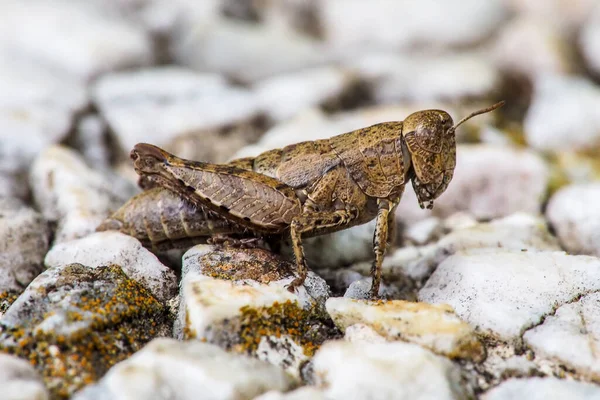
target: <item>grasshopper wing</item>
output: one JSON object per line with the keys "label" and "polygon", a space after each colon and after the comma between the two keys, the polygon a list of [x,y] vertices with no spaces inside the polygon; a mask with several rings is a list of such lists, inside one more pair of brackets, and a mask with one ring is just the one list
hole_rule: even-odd
{"label": "grasshopper wing", "polygon": [[135,146],[131,153],[136,171],[139,175],[155,181],[166,188],[173,191],[194,204],[206,207],[230,220],[255,231],[267,233],[279,233],[288,228],[293,218],[301,213],[301,204],[293,189],[275,178],[234,166],[190,161],[179,158],[155,146],[141,143]]}

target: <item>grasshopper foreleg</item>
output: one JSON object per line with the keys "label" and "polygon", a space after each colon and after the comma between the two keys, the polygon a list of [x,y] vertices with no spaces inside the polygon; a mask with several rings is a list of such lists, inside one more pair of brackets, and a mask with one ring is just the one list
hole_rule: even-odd
{"label": "grasshopper foreleg", "polygon": [[295,289],[303,284],[306,278],[308,269],[302,244],[301,237],[303,233],[309,233],[313,231],[325,229],[345,225],[357,217],[357,212],[348,210],[339,210],[331,212],[317,212],[307,213],[294,217],[290,226],[290,232],[293,250],[296,261],[296,265],[298,277],[288,285],[289,292],[294,292]]}
{"label": "grasshopper foreleg", "polygon": [[378,213],[376,219],[376,226],[373,239],[373,246],[375,255],[375,259],[371,267],[372,284],[369,295],[373,299],[378,298],[381,279],[381,269],[384,256],[388,246],[388,238],[390,231],[394,229],[389,225],[394,223],[394,211],[396,206],[390,201],[386,199],[380,199],[378,202]]}

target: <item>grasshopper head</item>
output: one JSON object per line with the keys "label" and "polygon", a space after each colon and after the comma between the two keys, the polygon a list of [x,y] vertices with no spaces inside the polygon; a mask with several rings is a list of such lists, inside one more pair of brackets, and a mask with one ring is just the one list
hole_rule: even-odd
{"label": "grasshopper head", "polygon": [[426,110],[417,112],[410,115],[404,120],[402,134],[410,155],[413,172],[412,183],[421,208],[425,208],[426,202],[428,210],[433,208],[433,201],[445,191],[453,176],[456,160],[456,152],[455,131],[458,126],[474,116],[489,112],[502,106],[505,102],[500,102],[488,108],[477,111],[464,118],[457,124],[453,126],[453,120],[447,112],[440,110]]}

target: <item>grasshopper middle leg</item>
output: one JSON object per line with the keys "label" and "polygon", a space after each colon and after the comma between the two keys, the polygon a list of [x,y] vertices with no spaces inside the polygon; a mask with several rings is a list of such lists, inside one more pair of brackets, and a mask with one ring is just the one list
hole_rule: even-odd
{"label": "grasshopper middle leg", "polygon": [[307,275],[307,265],[301,238],[302,234],[311,232],[317,230],[323,230],[347,224],[357,217],[357,213],[347,210],[339,210],[331,212],[316,212],[303,214],[295,217],[290,226],[290,232],[294,255],[296,260],[296,264],[298,277],[289,284],[288,290],[293,293],[295,289],[303,284]]}
{"label": "grasshopper middle leg", "polygon": [[375,255],[375,259],[371,267],[372,284],[369,295],[373,299],[377,298],[379,294],[379,290],[381,279],[381,271],[383,259],[388,246],[387,242],[391,227],[390,228],[390,223],[394,224],[394,219],[393,215],[396,206],[391,201],[384,199],[380,199],[378,202],[378,213],[376,219],[376,226],[373,239],[373,246]]}

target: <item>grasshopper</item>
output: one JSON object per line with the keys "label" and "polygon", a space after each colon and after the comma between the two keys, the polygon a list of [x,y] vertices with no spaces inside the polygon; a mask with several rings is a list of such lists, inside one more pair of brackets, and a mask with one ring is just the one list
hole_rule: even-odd
{"label": "grasshopper", "polygon": [[[135,169],[145,186],[166,189],[170,194],[159,194],[173,203],[173,193],[189,205],[181,206],[174,214],[182,221],[198,210],[196,229],[186,230],[193,236],[210,236],[214,234],[247,234],[262,237],[290,235],[298,275],[287,288],[292,291],[303,283],[308,273],[301,238],[321,235],[345,229],[376,219],[373,246],[375,258],[371,268],[372,282],[370,297],[377,298],[379,291],[382,261],[388,246],[388,238],[395,224],[395,211],[407,183],[411,181],[421,208],[433,209],[433,201],[445,191],[453,176],[456,160],[455,129],[472,117],[495,110],[505,103],[501,102],[490,107],[476,111],[454,124],[449,114],[441,110],[426,110],[413,113],[403,121],[385,122],[322,140],[303,142],[265,152],[255,157],[236,159],[227,164],[214,164],[181,159],[153,145],[141,143],[136,145],[131,153]],[[138,236],[144,236],[144,231],[122,213],[112,217]],[[171,236],[163,220],[159,218],[164,234],[156,235],[162,229],[149,229],[146,222],[146,236],[154,235],[158,239]],[[180,228],[179,237],[187,236]]]}

